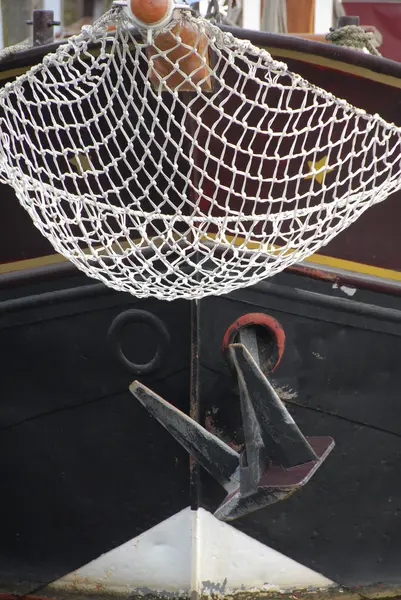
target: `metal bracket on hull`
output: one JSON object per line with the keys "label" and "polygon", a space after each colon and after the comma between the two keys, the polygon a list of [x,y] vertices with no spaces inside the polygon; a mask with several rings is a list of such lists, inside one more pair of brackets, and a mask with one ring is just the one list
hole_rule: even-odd
{"label": "metal bracket on hull", "polygon": [[228,345],[229,356],[235,371],[238,381],[245,441],[244,449],[239,454],[198,423],[136,380],[130,387],[130,391],[142,404],[174,437],[226,490],[227,496],[215,512],[215,516],[224,521],[230,521],[288,497],[309,481],[334,447],[334,440],[329,437],[304,437],[260,367],[258,342],[255,331],[251,326],[239,330],[238,342]]}

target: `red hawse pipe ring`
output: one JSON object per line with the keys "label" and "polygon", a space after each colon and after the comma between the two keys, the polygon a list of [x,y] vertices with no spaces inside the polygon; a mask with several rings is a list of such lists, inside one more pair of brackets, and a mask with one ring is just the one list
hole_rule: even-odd
{"label": "red hawse pipe ring", "polygon": [[235,339],[241,328],[252,326],[263,326],[270,334],[274,342],[274,351],[271,359],[273,362],[265,374],[269,373],[273,373],[278,366],[282,358],[284,352],[286,336],[282,325],[275,319],[269,315],[262,313],[249,313],[240,317],[232,323],[225,333],[223,340],[223,353],[226,355],[230,344],[235,343]]}

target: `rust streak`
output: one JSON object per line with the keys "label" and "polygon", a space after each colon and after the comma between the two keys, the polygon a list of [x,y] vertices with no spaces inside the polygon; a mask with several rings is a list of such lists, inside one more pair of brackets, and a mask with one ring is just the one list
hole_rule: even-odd
{"label": "rust streak", "polygon": [[319,269],[311,267],[296,266],[292,266],[287,269],[287,271],[292,272],[296,274],[303,275],[311,278],[316,279],[333,282],[334,283],[340,283],[340,277],[337,273],[326,271]]}

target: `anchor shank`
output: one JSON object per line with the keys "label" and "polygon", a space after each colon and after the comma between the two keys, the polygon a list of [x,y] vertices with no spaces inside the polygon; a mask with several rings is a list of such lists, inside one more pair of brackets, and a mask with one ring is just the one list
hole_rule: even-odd
{"label": "anchor shank", "polygon": [[[229,349],[237,372],[240,390],[240,395],[247,398],[247,405],[252,405],[262,440],[268,456],[271,461],[284,467],[290,467],[308,462],[317,460],[317,456],[289,413],[265,375],[262,372],[258,364],[257,354],[257,350],[252,340],[249,348],[242,343],[238,344],[232,344]],[[242,398],[241,403],[245,402]]]}

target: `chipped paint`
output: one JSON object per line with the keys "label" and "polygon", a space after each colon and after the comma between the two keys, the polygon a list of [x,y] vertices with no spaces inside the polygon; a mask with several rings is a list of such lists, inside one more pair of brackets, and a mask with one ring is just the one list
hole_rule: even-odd
{"label": "chipped paint", "polygon": [[344,285],[339,285],[338,283],[334,283],[333,285],[333,289],[338,289],[340,290],[348,296],[351,297],[356,293],[357,289],[353,287],[349,287]]}
{"label": "chipped paint", "polygon": [[282,401],[288,401],[296,399],[298,397],[298,393],[287,385],[281,385],[283,386],[276,385],[273,381],[273,385],[276,392]]}
{"label": "chipped paint", "polygon": [[214,416],[218,414],[218,410],[214,406],[211,411],[207,411],[205,418],[205,429],[214,435],[215,435],[221,440],[228,445],[237,452],[241,452],[243,448],[243,444],[236,444],[222,429],[217,427],[214,420]]}
{"label": "chipped paint", "polygon": [[338,586],[323,590],[321,589],[295,590],[289,591],[267,590],[239,590],[233,593],[221,595],[215,594],[209,595],[205,594],[200,597],[200,600],[216,600],[216,598],[227,600],[306,600],[310,599],[317,600],[360,600],[360,596],[350,591],[346,591],[342,588]]}
{"label": "chipped paint", "polygon": [[[295,589],[288,591],[276,589],[252,589],[243,589],[227,592],[224,585],[220,585],[213,582],[205,581],[204,591],[197,595],[190,593],[179,595],[166,591],[155,592],[147,587],[138,588],[129,595],[130,600],[182,600],[362,600],[396,600],[401,597],[401,586],[387,586],[380,584],[373,586],[362,587],[358,586],[354,589],[350,589],[339,586],[332,586],[325,589],[321,588]],[[119,594],[114,594],[109,591],[99,590],[89,595],[81,592],[73,593],[66,590],[60,590],[48,596],[45,589],[40,596],[27,594],[22,596],[24,600],[115,600],[123,597]],[[0,593],[0,600],[21,600],[21,595]]]}
{"label": "chipped paint", "polygon": [[[129,594],[130,600],[160,600],[164,599],[169,600],[211,600],[316,600],[360,600],[361,596],[356,592],[337,586],[331,586],[327,588],[316,588],[284,590],[276,586],[266,584],[261,589],[253,588],[247,589],[227,590],[225,584],[206,580],[201,583],[202,591],[198,593],[190,592],[180,594],[166,590],[160,590],[156,591],[146,587],[139,587],[132,590]],[[77,590],[73,591],[65,589],[54,591],[48,596],[44,590],[44,595],[39,598],[26,595],[23,600],[102,600],[126,598],[128,593],[117,593],[100,588],[93,592],[87,593]],[[377,599],[382,600],[399,598],[399,592],[393,596],[370,596],[369,600]],[[21,600],[21,596],[12,596],[9,600]]]}

